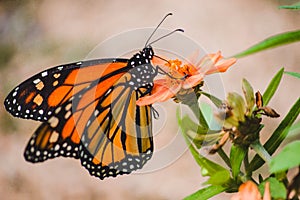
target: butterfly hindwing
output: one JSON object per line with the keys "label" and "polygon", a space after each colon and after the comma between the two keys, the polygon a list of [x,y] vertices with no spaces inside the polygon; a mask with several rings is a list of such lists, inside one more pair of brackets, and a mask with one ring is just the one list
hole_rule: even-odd
{"label": "butterfly hindwing", "polygon": [[[91,175],[98,177],[102,179],[109,176],[115,176],[119,174],[128,174],[135,170],[139,169],[151,158],[153,149],[151,114],[151,106],[137,106],[136,101],[145,90],[139,89],[137,91],[123,84],[123,79],[127,79],[125,74],[114,86],[110,93],[100,100],[97,105],[95,110],[96,116],[95,114],[90,117],[89,122],[85,128],[82,139],[83,149],[80,155],[82,165],[89,171]],[[109,106],[106,105],[106,102],[110,102]]]}
{"label": "butterfly hindwing", "polygon": [[79,157],[79,150],[80,144],[77,144],[72,141],[72,138],[62,138],[61,134],[57,132],[46,123],[42,123],[32,136],[27,145],[24,152],[24,156],[27,161],[35,163],[38,162],[42,162],[48,159],[51,159],[60,156],[68,157],[72,157],[78,159]]}

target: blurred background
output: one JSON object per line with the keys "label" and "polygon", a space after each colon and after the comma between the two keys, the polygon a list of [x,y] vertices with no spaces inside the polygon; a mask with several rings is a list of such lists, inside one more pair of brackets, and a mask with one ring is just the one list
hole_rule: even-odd
{"label": "blurred background", "polygon": [[[300,28],[300,11],[286,10],[279,10],[277,6],[296,2],[289,0],[243,0],[237,1],[233,0],[221,1],[189,0],[181,1],[177,0],[125,1],[101,1],[84,0],[80,1],[66,0],[39,1],[33,0],[24,1],[18,0],[1,0],[0,5],[0,102],[3,102],[5,97],[17,84],[35,74],[51,66],[82,60],[96,45],[115,34],[132,29],[156,26],[166,13],[173,12],[173,16],[164,23],[162,27],[170,29],[184,28],[186,36],[191,38],[203,47],[209,52],[215,52],[221,50],[224,56],[231,56],[268,37],[282,32],[295,30]],[[23,151],[30,137],[39,123],[32,121],[13,118],[0,105],[0,193],[1,199],[140,199],[181,199],[201,188],[205,178],[201,177],[200,170],[189,152],[183,152],[167,165],[150,173],[136,173],[132,175],[112,178],[102,181],[90,176],[86,170],[81,167],[79,160],[60,158],[33,165],[24,161],[23,156]],[[221,76],[225,92],[234,91],[241,93],[241,80],[245,77],[252,85],[254,89],[263,92],[273,76],[281,67],[285,67],[287,71],[294,71],[299,72],[300,56],[300,43],[295,43],[240,59],[229,71]],[[273,130],[299,96],[299,89],[297,80],[288,76],[284,76],[283,81],[270,104],[282,117],[278,119],[264,120],[266,127],[262,133],[264,139]],[[176,120],[174,116],[165,115],[168,120],[165,126],[165,135],[172,135],[177,129],[172,126]],[[170,158],[155,156],[153,162],[160,162]],[[221,194],[213,199],[229,199],[230,195]],[[164,104],[164,109],[173,109],[172,101]],[[161,146],[160,135],[153,140],[157,146]],[[184,143],[178,142],[178,149],[184,149]]]}

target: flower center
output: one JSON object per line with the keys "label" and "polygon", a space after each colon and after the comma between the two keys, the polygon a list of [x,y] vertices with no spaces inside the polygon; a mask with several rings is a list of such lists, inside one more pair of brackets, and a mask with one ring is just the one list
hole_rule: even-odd
{"label": "flower center", "polygon": [[170,74],[176,78],[179,78],[188,77],[192,75],[191,72],[191,65],[186,65],[188,64],[182,65],[182,62],[180,60],[176,59],[177,60],[169,60],[169,62],[165,64],[170,70]]}

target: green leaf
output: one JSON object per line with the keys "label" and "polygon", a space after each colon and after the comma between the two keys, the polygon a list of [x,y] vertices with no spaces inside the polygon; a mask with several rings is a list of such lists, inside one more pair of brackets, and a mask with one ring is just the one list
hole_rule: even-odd
{"label": "green leaf", "polygon": [[270,184],[270,189],[271,197],[273,197],[275,199],[286,199],[286,189],[283,183],[278,181],[276,178],[271,177],[271,178],[266,179],[264,182],[259,185],[259,190],[261,194],[264,194],[264,190],[266,182],[269,182]]}
{"label": "green leaf", "polygon": [[[201,148],[203,143],[206,138],[206,135],[207,131],[208,130],[202,129],[202,127],[198,125],[194,122],[187,116],[184,116],[182,119],[182,124],[181,128],[183,133],[181,134],[186,134],[186,136],[187,136],[191,139],[198,149]],[[199,127],[199,129],[196,128]]]}
{"label": "green leaf", "polygon": [[289,75],[300,79],[300,73],[294,72],[289,72],[285,71],[284,73]]}
{"label": "green leaf", "polygon": [[244,100],[241,95],[237,94],[239,93],[231,92],[233,93],[228,93],[227,99],[229,106],[233,109],[231,110],[232,112],[234,117],[237,118],[238,121],[244,121],[245,117],[244,115],[246,110],[245,104]]}
{"label": "green leaf", "polygon": [[[226,169],[214,162],[206,158],[199,153],[189,141],[187,141],[190,150],[195,160],[202,169],[201,171],[203,176],[212,176],[218,172],[219,171],[227,171]],[[225,183],[227,181],[226,179]],[[185,138],[187,139],[186,136]]]}
{"label": "green leaf", "polygon": [[231,165],[232,171],[232,175],[235,180],[237,180],[237,178],[241,170],[240,170],[242,162],[248,150],[238,145],[234,145],[231,147],[230,158]]}
{"label": "green leaf", "polygon": [[186,115],[187,116],[182,117],[181,122],[182,125],[181,128],[183,132],[183,134],[185,134],[191,139],[198,149],[201,148],[204,141],[208,145],[216,142],[220,137],[219,131],[217,132],[213,132],[195,123],[190,117]]}
{"label": "green leaf", "polygon": [[300,9],[300,2],[296,2],[298,3],[295,3],[291,5],[287,5],[279,6],[279,9]]}
{"label": "green leaf", "polygon": [[[273,154],[282,142],[286,137],[288,133],[290,128],[294,122],[297,118],[300,112],[300,98],[298,98],[294,105],[292,107],[289,111],[285,118],[284,118],[268,140],[265,144],[264,147],[268,152],[271,156]],[[251,162],[250,162],[248,170],[248,173],[254,171],[259,168],[264,164],[264,161],[257,155],[255,155],[255,156]]]}
{"label": "green leaf", "polygon": [[220,140],[222,135],[219,133],[213,133],[201,134],[194,132],[190,130],[185,133],[192,141],[199,150],[202,146],[202,145],[206,146],[215,144],[218,140]]}
{"label": "green leaf", "polygon": [[205,119],[204,115],[201,110],[198,104],[198,101],[197,101],[193,102],[194,103],[188,105],[191,110],[192,110],[195,115],[198,120],[199,118],[199,124],[203,127],[207,129],[208,129],[208,125]]}
{"label": "green leaf", "polygon": [[268,163],[270,162],[272,157],[270,155],[267,150],[263,147],[259,140],[258,140],[254,141],[254,142],[250,144],[250,146],[260,157],[261,158],[266,162]]}
{"label": "green leaf", "polygon": [[205,188],[201,189],[194,193],[184,198],[184,200],[206,200],[216,195],[221,193],[222,192],[226,191],[227,188],[223,186],[219,185],[212,185]]}
{"label": "green leaf", "polygon": [[[217,173],[219,173],[222,171],[224,172],[223,177],[226,177],[225,172],[226,173],[228,173],[228,177],[230,177],[229,172],[228,170],[214,162],[206,158],[199,153],[191,143],[186,134],[182,133],[183,137],[184,137],[189,149],[198,165],[201,167],[201,171],[203,176],[209,176],[214,179],[215,179]],[[183,123],[179,115],[179,113],[177,110],[177,118],[179,126],[182,130],[183,132],[182,125],[183,127],[182,123]],[[229,178],[225,179],[221,179],[219,183],[217,184],[222,184],[228,182]]]}
{"label": "green leaf", "polygon": [[217,122],[216,118],[214,116],[214,112],[211,106],[213,106],[206,103],[200,103],[200,108],[206,121],[208,125],[208,128],[211,130],[216,130],[220,131],[222,128],[221,124]]}
{"label": "green leaf", "polygon": [[242,82],[242,87],[247,106],[248,116],[251,116],[252,112],[251,112],[255,104],[254,94],[253,89],[249,82],[245,79],[243,79]]}
{"label": "green leaf", "polygon": [[189,139],[188,139],[186,134],[184,134],[184,127],[187,125],[184,125],[183,120],[180,118],[179,113],[177,110],[177,118],[179,126],[180,127],[187,144],[194,158],[200,167],[204,168],[204,171],[207,171],[206,175],[211,175],[217,171],[218,171],[217,168],[221,169],[225,169],[224,168],[213,162],[207,159],[201,155],[199,153],[194,147],[191,143]]}
{"label": "green leaf", "polygon": [[212,104],[213,102],[215,106],[219,108],[220,107],[221,107],[223,103],[222,100],[221,100],[215,96],[210,94],[203,91],[201,91],[201,95],[202,94],[209,98],[212,102]]}
{"label": "green leaf", "polygon": [[206,184],[215,185],[221,185],[225,183],[230,179],[230,175],[228,171],[226,170],[222,170],[218,171],[210,177],[206,183]]}
{"label": "green leaf", "polygon": [[273,78],[269,84],[266,90],[263,95],[263,106],[267,106],[269,102],[273,96],[277,89],[282,78],[284,70],[284,68],[281,68]]}
{"label": "green leaf", "polygon": [[289,136],[294,137],[292,136],[297,136],[300,132],[300,121],[299,121],[295,123],[290,127],[289,132]]}
{"label": "green leaf", "polygon": [[[181,120],[182,122],[182,127],[181,127],[184,131],[185,132],[190,130],[196,132],[197,132],[199,128],[197,128],[202,126],[200,126],[192,120],[189,116],[185,115],[186,116],[183,116]],[[207,129],[203,128],[202,127],[201,130],[203,129],[203,133],[201,132],[199,133],[201,134],[205,134],[207,133]]]}
{"label": "green leaf", "polygon": [[242,52],[237,54],[231,57],[240,58],[249,55],[268,49],[287,44],[300,41],[300,30],[295,30],[297,31],[287,32],[283,33],[272,36],[258,43]]}
{"label": "green leaf", "polygon": [[[203,176],[209,176],[210,178],[208,181],[208,183],[219,185],[221,185],[229,181],[230,177],[230,175],[229,171],[224,168],[216,163],[204,157],[194,148],[192,144],[188,143],[189,144],[189,148],[194,158],[198,164],[201,168],[202,177]],[[222,178],[218,176],[222,174]],[[215,180],[218,179],[218,181]]]}
{"label": "green leaf", "polygon": [[300,158],[299,154],[300,146],[300,141],[295,141],[285,146],[280,153],[271,159],[270,166],[270,173],[275,173],[284,171],[300,165]]}

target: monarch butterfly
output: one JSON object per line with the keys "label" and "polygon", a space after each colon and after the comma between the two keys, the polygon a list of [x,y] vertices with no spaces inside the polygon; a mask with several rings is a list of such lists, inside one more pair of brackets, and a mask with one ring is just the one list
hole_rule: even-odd
{"label": "monarch butterfly", "polygon": [[[7,111],[15,117],[36,120],[42,122],[30,139],[24,151],[24,156],[27,161],[34,163],[40,162],[60,156],[80,159],[81,163],[89,172],[93,176],[103,179],[107,177],[116,177],[117,175],[128,174],[135,170],[140,169],[151,158],[153,150],[152,125],[152,114],[151,105],[139,106],[135,104],[136,100],[143,96],[150,94],[153,86],[153,80],[159,72],[159,66],[154,67],[151,62],[155,55],[151,46],[155,41],[148,43],[155,31],[170,13],[163,18],[163,19],[149,37],[144,48],[129,59],[116,58],[112,59],[99,59],[67,64],[54,67],[35,75],[22,83],[9,93],[4,103]],[[176,30],[160,38],[165,37],[176,31],[183,31],[177,28]]]}

